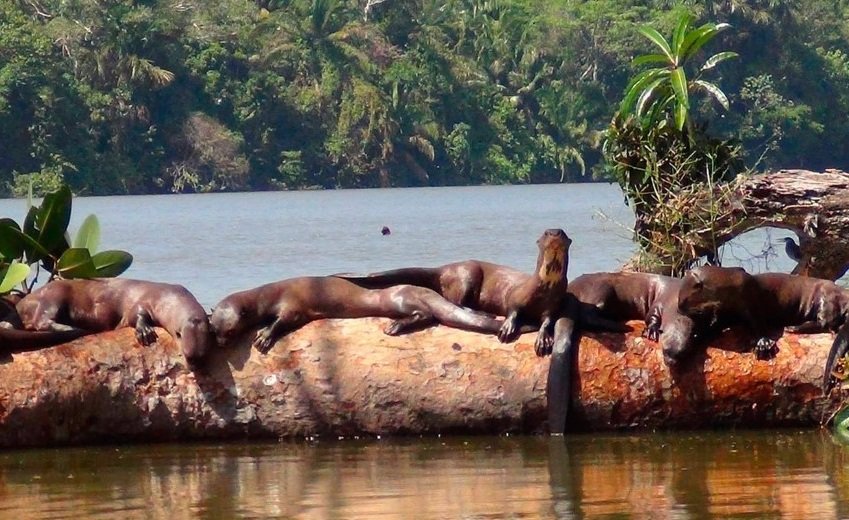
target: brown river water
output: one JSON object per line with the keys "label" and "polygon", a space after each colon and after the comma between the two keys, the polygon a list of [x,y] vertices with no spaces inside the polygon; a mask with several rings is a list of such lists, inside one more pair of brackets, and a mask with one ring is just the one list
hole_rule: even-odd
{"label": "brown river water", "polygon": [[[564,437],[438,437],[395,439],[323,439],[281,443],[173,444],[0,451],[0,519],[85,518],[315,518],[319,519],[424,518],[849,518],[849,452],[824,431],[684,432],[630,435],[571,435]],[[102,249],[121,248],[133,253],[136,261],[125,276],[184,284],[208,307],[230,292],[288,277],[426,265],[476,258],[530,270],[535,262],[537,237],[547,227],[563,227],[573,240],[569,275],[615,269],[633,253],[629,229],[633,219],[617,187],[604,184],[582,185],[446,188],[82,198],[74,199],[72,233],[89,212],[98,214],[102,228]],[[742,265],[753,270],[789,270],[780,239],[786,231],[751,233],[721,253],[725,265]],[[26,209],[22,200],[0,200],[0,215],[22,219]],[[383,225],[392,229],[389,236],[380,235]]]}

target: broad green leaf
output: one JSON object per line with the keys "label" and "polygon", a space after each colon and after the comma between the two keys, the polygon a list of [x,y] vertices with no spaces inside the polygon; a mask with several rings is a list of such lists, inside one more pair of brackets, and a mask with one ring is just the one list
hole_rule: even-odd
{"label": "broad green leaf", "polygon": [[715,54],[708,59],[701,68],[700,71],[701,72],[712,69],[714,67],[718,64],[725,60],[738,57],[738,53],[730,51],[726,51]]}
{"label": "broad green leaf", "polygon": [[30,268],[29,265],[16,262],[12,262],[9,266],[4,275],[0,281],[0,294],[4,294],[7,293],[26,280],[30,272]]}
{"label": "broad green leaf", "polygon": [[676,97],[676,106],[675,113],[676,125],[679,130],[683,128],[689,108],[688,89],[686,77],[683,68],[676,68],[670,75],[671,85]]}
{"label": "broad green leaf", "polygon": [[92,257],[92,258],[98,277],[114,277],[119,275],[129,268],[132,263],[133,259],[132,255],[124,251],[114,250],[111,250],[98,253]]}
{"label": "broad green leaf", "polygon": [[849,444],[849,406],[845,406],[837,412],[833,420],[833,431],[836,437],[844,444]]}
{"label": "broad green leaf", "polygon": [[644,89],[658,78],[669,76],[669,70],[664,68],[656,68],[645,71],[639,75],[626,91],[626,94],[620,105],[620,112],[626,114],[631,112],[637,99],[642,93]]}
{"label": "broad green leaf", "polygon": [[660,54],[648,54],[639,56],[633,59],[632,64],[635,68],[649,63],[659,63],[670,64],[669,60],[667,56]]}
{"label": "broad green leaf", "polygon": [[[706,24],[691,31],[686,35],[679,51],[679,55],[680,59],[685,60],[697,52],[699,48],[712,38],[716,34],[716,30],[714,24]],[[697,47],[693,46],[698,43]]]}
{"label": "broad green leaf", "polygon": [[60,277],[68,279],[73,278],[92,278],[97,276],[97,270],[88,249],[82,248],[68,248],[59,259],[57,266],[57,273]]}
{"label": "broad green leaf", "polygon": [[649,26],[644,26],[639,29],[640,33],[651,41],[660,48],[662,52],[666,55],[669,61],[674,63],[675,59],[669,45],[661,34],[655,29]]}
{"label": "broad green leaf", "polygon": [[72,195],[70,189],[64,184],[59,190],[45,195],[36,215],[35,224],[39,235],[33,237],[48,251],[52,251],[62,243],[70,221],[72,205]]}
{"label": "broad green leaf", "polygon": [[98,219],[95,214],[90,214],[85,219],[77,232],[73,245],[76,248],[87,248],[92,255],[98,250],[100,240],[100,228]]}
{"label": "broad green leaf", "polygon": [[685,39],[685,36],[694,18],[691,14],[687,13],[681,16],[673,32],[673,35],[671,48],[676,59],[676,64],[678,64],[678,60],[682,59],[681,49]]}
{"label": "broad green leaf", "polygon": [[644,89],[637,102],[635,111],[638,117],[642,117],[643,114],[648,103],[653,97],[661,83],[665,82],[666,78],[659,78]]}
{"label": "broad green leaf", "polygon": [[[0,221],[0,258],[10,260],[22,257],[24,249],[24,243],[19,239],[20,231],[20,227],[12,218],[2,218]],[[8,228],[17,231],[17,233],[8,231]]]}
{"label": "broad green leaf", "polygon": [[729,100],[721,89],[716,85],[712,83],[701,80],[696,80],[694,84],[703,89],[711,95],[722,105],[725,110],[729,110]]}
{"label": "broad green leaf", "polygon": [[24,252],[27,263],[34,263],[49,256],[49,252],[45,249],[37,242],[33,238],[14,226],[0,226],[0,242],[6,243],[10,244],[10,248],[20,249]]}

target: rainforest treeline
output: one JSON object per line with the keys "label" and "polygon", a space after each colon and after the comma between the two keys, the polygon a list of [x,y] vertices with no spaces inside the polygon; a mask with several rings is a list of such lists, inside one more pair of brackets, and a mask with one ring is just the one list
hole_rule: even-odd
{"label": "rainforest treeline", "polygon": [[635,70],[631,59],[652,49],[636,30],[647,23],[667,35],[682,12],[692,12],[698,22],[728,22],[732,25],[711,46],[739,53],[739,58],[722,64],[715,80],[730,98],[730,111],[702,105],[713,134],[740,141],[749,167],[849,168],[849,5],[843,0],[725,0],[719,1],[597,0],[0,0],[0,195],[53,189],[65,181],[77,194],[105,194],[353,187],[525,183],[592,180],[609,175],[600,149],[604,133]]}

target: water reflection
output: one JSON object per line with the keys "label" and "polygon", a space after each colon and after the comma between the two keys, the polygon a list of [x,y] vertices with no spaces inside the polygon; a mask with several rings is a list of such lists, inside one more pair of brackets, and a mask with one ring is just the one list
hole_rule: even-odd
{"label": "water reflection", "polygon": [[324,442],[315,444],[175,445],[20,451],[0,454],[0,518],[57,518],[70,516],[92,518],[192,518],[196,517],[233,518],[282,517],[315,518],[582,518],[626,517],[645,518],[747,517],[768,518],[836,518],[849,516],[849,477],[847,449],[834,443],[826,432],[767,432],[667,434],[632,436],[500,437]]}

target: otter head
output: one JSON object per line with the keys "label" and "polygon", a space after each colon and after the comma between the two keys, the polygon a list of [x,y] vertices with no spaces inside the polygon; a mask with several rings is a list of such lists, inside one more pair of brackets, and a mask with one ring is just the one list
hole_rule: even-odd
{"label": "otter head", "polygon": [[251,312],[250,306],[240,303],[236,299],[231,296],[218,303],[212,311],[210,318],[210,323],[218,345],[224,345],[228,343],[243,332],[255,324],[257,320],[254,312]]}
{"label": "otter head", "polygon": [[670,367],[674,367],[691,354],[695,345],[698,341],[698,335],[695,330],[695,324],[692,319],[684,315],[676,314],[670,323],[664,323],[663,330],[659,340],[662,347],[663,358],[666,365]]}
{"label": "otter head", "polygon": [[555,285],[565,281],[568,268],[568,255],[570,246],[572,242],[563,230],[558,228],[547,229],[537,241],[539,252],[537,262],[537,274],[541,281],[546,285]]}
{"label": "otter head", "polygon": [[203,318],[193,317],[186,320],[175,333],[175,340],[190,364],[198,364],[201,360],[205,358],[213,342],[213,339],[208,319],[205,314]]}
{"label": "otter head", "polygon": [[689,316],[710,316],[712,320],[716,320],[718,315],[723,307],[736,305],[746,285],[753,278],[741,268],[727,268],[711,266],[701,266],[691,270],[683,277],[678,296],[678,307],[681,312]]}

